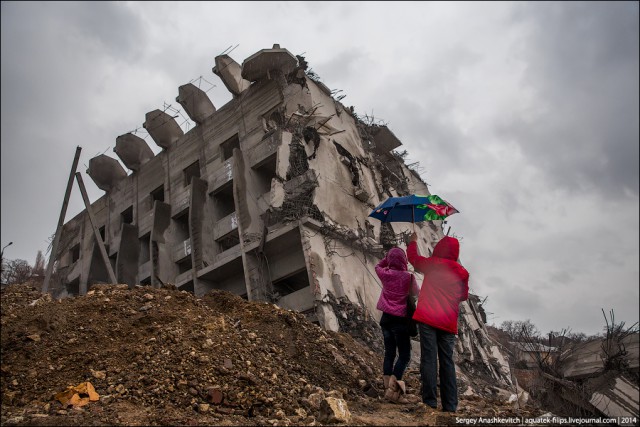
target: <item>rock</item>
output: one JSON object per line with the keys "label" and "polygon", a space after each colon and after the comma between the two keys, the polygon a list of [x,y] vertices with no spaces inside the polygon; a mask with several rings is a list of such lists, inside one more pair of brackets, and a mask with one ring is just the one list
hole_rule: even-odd
{"label": "rock", "polygon": [[304,400],[312,410],[319,410],[320,408],[321,403],[325,397],[324,393],[320,393],[316,392],[308,396],[308,398]]}
{"label": "rock", "polygon": [[332,397],[328,397],[321,401],[318,419],[321,423],[347,423],[350,421],[351,417],[346,401],[342,399]]}
{"label": "rock", "polygon": [[224,395],[222,391],[218,388],[216,387],[212,387],[207,390],[207,400],[211,403],[216,404],[216,405],[221,403],[224,399]]}
{"label": "rock", "polygon": [[146,304],[139,308],[139,311],[144,312],[149,310],[153,307],[152,306],[151,304]]}
{"label": "rock", "polygon": [[332,397],[338,399],[343,399],[343,393],[337,390],[332,390],[327,393],[327,397]]}
{"label": "rock", "polygon": [[210,409],[210,405],[205,403],[201,403],[197,406],[199,414],[200,413],[207,413],[209,410]]}
{"label": "rock", "polygon": [[105,379],[106,377],[106,372],[104,371],[95,371],[91,369],[91,372],[94,378],[95,377],[97,379]]}

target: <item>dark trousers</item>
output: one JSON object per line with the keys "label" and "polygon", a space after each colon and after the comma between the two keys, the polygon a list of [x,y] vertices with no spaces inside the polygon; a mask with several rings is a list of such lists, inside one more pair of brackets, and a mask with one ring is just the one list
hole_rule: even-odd
{"label": "dark trousers", "polygon": [[[381,325],[384,340],[385,352],[383,366],[383,375],[393,375],[400,381],[410,361],[411,355],[411,342],[406,321],[400,323],[392,323]],[[396,353],[398,356],[396,361]]]}
{"label": "dark trousers", "polygon": [[422,388],[422,401],[433,408],[437,408],[437,374],[439,365],[440,387],[440,395],[443,411],[455,412],[458,404],[456,377],[453,355],[455,339],[455,335],[419,322],[419,329],[421,352],[421,361],[420,365]]}

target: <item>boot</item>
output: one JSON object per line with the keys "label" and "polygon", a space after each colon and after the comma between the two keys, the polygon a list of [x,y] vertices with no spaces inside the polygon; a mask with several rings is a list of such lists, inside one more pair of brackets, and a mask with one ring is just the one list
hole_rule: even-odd
{"label": "boot", "polygon": [[385,392],[385,399],[391,402],[401,404],[406,404],[410,402],[403,396],[406,392],[406,387],[404,381],[398,381],[394,375],[391,375],[389,379],[389,386]]}
{"label": "boot", "polygon": [[383,382],[385,392],[386,390],[389,386],[390,376],[388,375],[383,375]]}

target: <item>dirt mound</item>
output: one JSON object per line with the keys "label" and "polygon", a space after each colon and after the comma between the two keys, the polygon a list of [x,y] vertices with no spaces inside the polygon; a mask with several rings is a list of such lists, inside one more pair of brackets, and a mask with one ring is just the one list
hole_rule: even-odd
{"label": "dirt mound", "polygon": [[[188,424],[197,413],[200,424],[215,424],[231,415],[237,424],[261,424],[273,418],[299,423],[313,422],[314,403],[308,397],[320,391],[352,399],[364,392],[381,364],[380,357],[345,334],[326,331],[307,321],[303,315],[263,302],[249,302],[226,292],[213,292],[200,299],[185,291],[113,285],[95,287],[85,296],[55,300],[31,287],[19,284],[2,290],[2,419],[20,423],[24,408],[36,409],[44,424],[45,415],[62,415],[73,412],[74,417],[46,417],[46,424],[58,419],[57,424],[123,424]],[[56,393],[86,381],[90,381],[101,397],[98,403],[85,406],[82,411],[70,411],[52,398]],[[137,407],[139,420],[123,419],[124,408]]]}
{"label": "dirt mound", "polygon": [[[340,328],[355,335],[325,331],[301,315],[264,302],[250,302],[226,292],[214,291],[202,298],[170,287],[161,289],[137,286],[130,290],[126,285],[108,285],[93,287],[86,296],[53,300],[29,285],[14,285],[1,289],[1,361],[2,425],[323,425],[320,407],[325,397],[345,398],[351,417],[348,425],[431,425],[456,424],[456,418],[420,404],[393,405],[380,398],[382,357],[375,323],[364,314],[340,301],[334,301],[345,315]],[[462,387],[458,417],[523,415],[530,413],[505,402],[507,396],[467,394]],[[54,397],[72,386],[85,387],[88,381],[100,397],[76,408],[64,405]],[[414,360],[404,376],[410,394],[418,394],[420,377]]]}

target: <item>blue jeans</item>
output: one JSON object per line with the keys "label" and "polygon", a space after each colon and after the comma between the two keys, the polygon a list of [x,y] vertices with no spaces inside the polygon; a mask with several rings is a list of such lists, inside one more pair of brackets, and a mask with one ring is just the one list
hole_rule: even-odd
{"label": "blue jeans", "polygon": [[422,401],[433,408],[437,408],[437,373],[439,365],[440,387],[440,395],[443,411],[455,412],[458,404],[457,389],[455,366],[453,358],[455,335],[419,322],[418,326],[420,338],[421,352],[421,361],[420,365],[422,388]]}
{"label": "blue jeans", "polygon": [[[383,375],[393,375],[400,381],[410,361],[411,355],[411,343],[407,324],[389,324],[382,327],[384,341],[385,351],[383,366]],[[395,355],[398,354],[397,361]]]}

